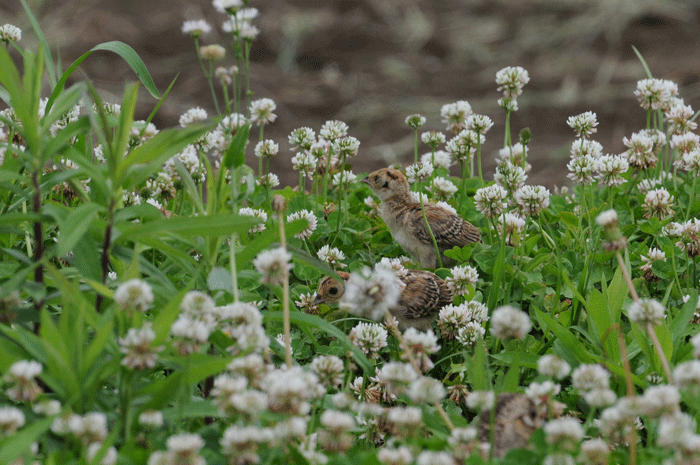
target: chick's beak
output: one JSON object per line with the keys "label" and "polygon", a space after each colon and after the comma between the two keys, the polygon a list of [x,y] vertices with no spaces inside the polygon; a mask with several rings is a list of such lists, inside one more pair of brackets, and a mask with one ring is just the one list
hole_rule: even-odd
{"label": "chick's beak", "polygon": [[367,176],[365,177],[361,179],[360,178],[360,182],[362,182],[368,185],[370,184],[369,180],[369,176]]}
{"label": "chick's beak", "polygon": [[326,302],[326,299],[318,295],[317,294],[313,301],[313,305],[318,305],[322,303]]}

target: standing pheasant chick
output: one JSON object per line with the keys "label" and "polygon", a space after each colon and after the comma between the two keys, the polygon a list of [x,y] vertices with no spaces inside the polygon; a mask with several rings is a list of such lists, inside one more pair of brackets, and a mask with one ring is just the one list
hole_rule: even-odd
{"label": "standing pheasant chick", "polygon": [[[404,284],[397,305],[388,311],[398,320],[401,331],[411,326],[424,332],[431,328],[431,322],[438,314],[441,308],[453,302],[453,294],[444,281],[438,276],[431,272],[422,270],[408,270],[404,276],[398,279]],[[325,277],[319,285],[314,304],[326,302],[337,302],[344,293],[345,282],[349,277],[349,273],[338,271],[338,275],[344,279],[341,283],[329,276]]]}
{"label": "standing pheasant chick", "polygon": [[[367,183],[381,201],[380,215],[389,228],[394,239],[425,268],[436,268],[438,264],[437,255],[421,210],[421,204],[411,200],[408,180],[399,170],[388,168],[382,168],[371,173],[360,181]],[[481,235],[477,228],[457,215],[432,203],[425,203],[424,207],[427,220],[434,235],[441,255],[443,266],[453,266],[456,262],[444,256],[443,252],[456,246],[462,246],[481,241]]]}

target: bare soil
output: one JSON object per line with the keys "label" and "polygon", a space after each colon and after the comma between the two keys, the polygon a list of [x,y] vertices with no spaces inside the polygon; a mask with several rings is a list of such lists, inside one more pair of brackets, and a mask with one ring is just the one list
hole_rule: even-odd
{"label": "bare soil", "polygon": [[[270,97],[277,103],[278,120],[265,129],[265,137],[275,139],[282,149],[272,168],[285,182],[294,183],[287,135],[296,127],[307,126],[317,129],[328,119],[343,119],[362,144],[353,169],[359,173],[397,161],[408,164],[412,159],[413,136],[403,119],[417,112],[429,118],[424,130],[444,130],[439,114],[442,104],[468,99],[475,112],[489,115],[495,122],[484,147],[484,174],[489,180],[494,170],[493,155],[503,144],[504,113],[497,107],[496,72],[506,66],[524,66],[531,79],[519,101],[520,110],[511,118],[514,134],[527,125],[532,131],[530,184],[567,185],[566,172],[569,146],[575,135],[566,124],[567,117],[589,110],[597,113],[600,124],[596,138],[610,154],[623,152],[622,138],[644,127],[647,118],[632,95],[637,80],[647,77],[631,46],[640,50],[655,77],[675,80],[681,87],[681,96],[697,109],[700,95],[700,1],[667,0],[438,0],[253,0],[249,3],[261,11],[255,24],[263,31],[251,49],[251,84],[255,98]],[[196,57],[192,40],[180,32],[183,20],[205,18],[218,30],[225,17],[214,10],[209,0],[56,0],[29,2],[54,50],[60,57],[64,67],[98,43],[119,39],[132,46],[144,61],[161,91],[177,76],[173,90],[154,121],[159,128],[176,126],[179,115],[195,105],[214,113],[209,91]],[[126,81],[136,80],[132,71],[115,55],[98,51],[83,64],[78,78],[90,78],[108,100],[118,102]],[[0,0],[0,16],[23,30],[22,47],[33,47],[37,40],[18,0]],[[157,102],[143,91],[137,117],[145,118]],[[226,37],[219,31],[203,36],[202,44],[225,43]]]}

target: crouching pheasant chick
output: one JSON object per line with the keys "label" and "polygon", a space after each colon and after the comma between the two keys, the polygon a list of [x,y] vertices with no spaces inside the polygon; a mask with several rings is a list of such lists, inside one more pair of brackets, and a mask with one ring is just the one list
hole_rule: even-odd
{"label": "crouching pheasant chick", "polygon": [[[402,331],[410,326],[422,331],[426,331],[431,328],[431,322],[438,314],[441,308],[453,302],[453,293],[440,277],[431,272],[422,270],[408,270],[403,277],[397,278],[404,284],[397,305],[389,310],[399,323],[399,327]],[[336,273],[344,280],[340,282],[330,276],[326,277],[320,282],[314,304],[338,302],[344,293],[345,283],[351,274],[340,271]]]}
{"label": "crouching pheasant chick", "polygon": [[[437,255],[422,213],[420,203],[411,200],[408,180],[399,170],[388,168],[382,168],[371,173],[360,181],[367,184],[381,201],[380,215],[390,230],[393,237],[400,246],[418,260],[422,268],[436,268],[438,264]],[[431,203],[424,203],[426,217],[437,243],[444,266],[454,266],[455,261],[444,256],[443,252],[456,246],[462,246],[481,241],[480,231],[473,225],[454,213]]]}

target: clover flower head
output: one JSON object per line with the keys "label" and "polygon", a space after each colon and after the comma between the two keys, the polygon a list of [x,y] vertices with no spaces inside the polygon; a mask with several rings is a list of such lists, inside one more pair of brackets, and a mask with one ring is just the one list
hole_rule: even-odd
{"label": "clover flower head", "polygon": [[185,21],[182,26],[182,33],[191,35],[192,37],[196,38],[211,31],[211,25],[205,20],[201,19],[199,20],[195,20]]}
{"label": "clover flower head", "polygon": [[15,43],[21,41],[22,32],[19,28],[11,24],[7,23],[0,27],[0,41],[4,42],[7,44],[11,41]]}
{"label": "clover flower head", "polygon": [[249,234],[255,234],[264,231],[266,228],[265,224],[268,218],[267,214],[264,210],[260,209],[256,209],[249,207],[244,207],[239,209],[238,214],[243,216],[247,216],[261,219],[263,221],[249,229]]}
{"label": "clover flower head", "polygon": [[257,271],[262,275],[260,280],[263,284],[274,285],[281,285],[294,264],[289,263],[292,257],[291,253],[287,252],[284,248],[280,247],[275,249],[262,251],[253,260],[253,264]]}
{"label": "clover flower head", "polygon": [[444,168],[449,169],[454,162],[452,156],[449,152],[442,150],[438,150],[433,153],[431,152],[424,154],[421,158],[421,162],[425,163],[428,162],[432,164],[436,168]]}
{"label": "clover flower head", "polygon": [[509,305],[496,308],[491,317],[491,332],[497,337],[501,339],[506,339],[512,337],[518,339],[522,339],[530,332],[532,325],[529,315],[521,310]]}
{"label": "clover flower head", "polygon": [[393,270],[388,269],[383,266],[377,266],[373,270],[366,268],[358,272],[351,273],[345,286],[345,291],[340,300],[339,307],[359,316],[375,321],[380,321],[389,309],[394,307],[398,301],[401,292],[401,288]]}
{"label": "clover flower head", "polygon": [[275,121],[278,116],[272,112],[276,109],[276,104],[272,99],[266,98],[262,98],[252,101],[250,104],[250,109],[251,121],[257,122],[258,125],[262,125],[269,124]]}
{"label": "clover flower head", "polygon": [[412,114],[414,115],[410,115],[406,118],[405,123],[410,127],[414,129],[417,129],[425,124],[426,120],[426,118],[418,114]]}
{"label": "clover flower head", "polygon": [[576,133],[578,137],[586,138],[597,131],[596,126],[598,125],[596,113],[589,111],[568,118],[567,123]]}
{"label": "clover flower head", "polygon": [[446,130],[456,134],[466,128],[466,120],[473,112],[471,106],[467,101],[462,100],[453,103],[442,105],[441,112],[442,122],[446,124]]}
{"label": "clover flower head", "polygon": [[335,120],[329,120],[331,121],[326,121],[319,131],[319,134],[321,138],[331,143],[337,139],[346,136],[348,128],[347,124],[341,121]]}
{"label": "clover flower head", "polygon": [[272,140],[268,140],[270,139],[258,142],[255,147],[254,152],[255,156],[259,158],[267,158],[275,156],[279,151],[279,145]]}
{"label": "clover flower head", "polygon": [[307,227],[300,232],[294,235],[294,237],[304,240],[309,238],[315,230],[318,224],[316,215],[312,211],[306,210],[300,210],[302,211],[295,212],[287,216],[287,222],[294,221],[300,219],[305,219],[307,222]]}
{"label": "clover flower head", "polygon": [[518,66],[516,67],[507,67],[502,69],[497,72],[495,80],[499,86],[497,90],[502,92],[505,99],[514,99],[521,95],[523,86],[528,83],[530,79],[528,73],[523,67]]}
{"label": "clover flower head", "polygon": [[387,338],[388,334],[385,328],[378,324],[374,323],[370,323],[360,322],[350,331],[349,338],[364,354],[370,357],[375,357],[382,348],[387,346]]}
{"label": "clover flower head", "polygon": [[665,307],[659,302],[653,299],[647,299],[643,298],[638,301],[633,302],[628,309],[628,316],[633,323],[644,324],[659,325],[665,317]]}

